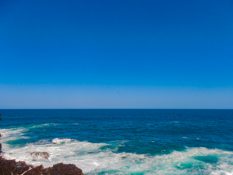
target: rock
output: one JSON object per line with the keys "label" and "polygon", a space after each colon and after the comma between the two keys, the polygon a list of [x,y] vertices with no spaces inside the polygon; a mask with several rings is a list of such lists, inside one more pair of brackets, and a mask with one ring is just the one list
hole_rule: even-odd
{"label": "rock", "polygon": [[33,160],[44,159],[48,159],[49,157],[49,153],[47,152],[33,152],[29,154],[32,156]]}
{"label": "rock", "polygon": [[20,161],[18,162],[14,160],[7,160],[1,157],[0,158],[0,175],[83,175],[82,170],[78,168],[74,165],[70,164],[65,164],[61,163],[57,164],[52,167],[48,168],[43,168],[45,167],[41,166],[34,167],[30,165],[28,165],[24,162]]}
{"label": "rock", "polygon": [[82,170],[78,168],[74,165],[70,164],[66,164],[60,163],[55,165],[51,168],[49,168],[44,171],[46,171],[46,175],[83,175]]}
{"label": "rock", "polygon": [[36,166],[38,167],[34,167],[23,174],[24,175],[45,175],[43,174],[42,173],[44,169],[43,166]]}
{"label": "rock", "polygon": [[19,161],[19,162],[14,161],[16,160],[7,160],[1,157],[0,158],[0,174],[3,175],[16,175],[21,174],[26,171],[30,169],[33,166],[28,165],[24,162]]}

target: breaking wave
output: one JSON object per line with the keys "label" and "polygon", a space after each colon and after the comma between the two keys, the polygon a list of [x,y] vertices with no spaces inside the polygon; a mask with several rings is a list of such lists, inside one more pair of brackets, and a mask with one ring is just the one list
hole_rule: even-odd
{"label": "breaking wave", "polygon": [[[126,153],[117,153],[110,149],[101,149],[108,145],[104,143],[94,143],[75,140],[67,138],[55,138],[47,142],[41,142],[44,144],[34,143],[28,144],[22,147],[13,147],[7,143],[7,141],[22,138],[25,130],[21,128],[19,129],[4,129],[0,130],[2,134],[2,140],[5,152],[4,157],[11,159],[22,160],[34,165],[42,164],[47,167],[59,162],[76,164],[80,168],[88,175],[105,174],[130,175],[130,174],[161,175],[233,175],[233,152],[216,149],[209,149],[202,147],[192,148],[188,148],[184,151],[175,151],[169,154],[152,156],[144,154]],[[46,152],[50,155],[48,159],[40,159],[36,160],[31,155],[32,152]]]}

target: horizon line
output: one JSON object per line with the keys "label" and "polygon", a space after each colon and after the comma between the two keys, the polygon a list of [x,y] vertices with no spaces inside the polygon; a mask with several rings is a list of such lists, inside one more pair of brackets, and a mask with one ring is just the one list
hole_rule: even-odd
{"label": "horizon line", "polygon": [[233,108],[0,108],[0,110],[233,110]]}

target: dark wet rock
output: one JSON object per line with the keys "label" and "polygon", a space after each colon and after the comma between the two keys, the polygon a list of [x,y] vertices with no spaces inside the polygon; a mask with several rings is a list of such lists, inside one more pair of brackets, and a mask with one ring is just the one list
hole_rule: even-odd
{"label": "dark wet rock", "polygon": [[78,168],[74,165],[70,164],[66,164],[61,163],[57,164],[52,167],[45,170],[46,171],[46,175],[83,175],[82,170]]}
{"label": "dark wet rock", "polygon": [[41,166],[34,167],[30,165],[28,165],[24,162],[20,161],[18,162],[14,160],[7,160],[1,157],[0,158],[0,175],[43,175],[83,175],[82,170],[78,168],[74,165],[70,164],[65,164],[61,163],[57,164],[52,167],[48,168],[43,168],[45,167]]}
{"label": "dark wet rock", "polygon": [[33,160],[44,159],[48,159],[49,157],[49,153],[47,152],[33,152],[29,154],[32,156]]}
{"label": "dark wet rock", "polygon": [[33,168],[24,173],[24,175],[43,175],[43,170],[44,170],[43,166],[36,166],[38,167],[33,167]]}
{"label": "dark wet rock", "polygon": [[24,162],[21,161],[17,162],[14,160],[7,160],[1,157],[0,158],[0,174],[3,175],[16,175],[21,174],[26,171],[30,169],[33,166],[28,165]]}

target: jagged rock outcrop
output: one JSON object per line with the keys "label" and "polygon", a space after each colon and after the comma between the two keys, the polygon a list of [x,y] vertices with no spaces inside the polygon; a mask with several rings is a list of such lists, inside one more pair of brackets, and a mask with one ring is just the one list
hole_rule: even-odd
{"label": "jagged rock outcrop", "polygon": [[35,167],[23,173],[25,174],[22,175],[44,175],[43,170],[44,170],[43,166],[38,166],[36,167]]}
{"label": "jagged rock outcrop", "polygon": [[25,162],[12,160],[7,160],[1,157],[0,158],[0,175],[83,175],[82,170],[78,168],[74,165],[70,164],[65,164],[61,163],[57,164],[52,167],[48,168],[45,168],[42,166],[33,167],[32,165],[27,165]]}
{"label": "jagged rock outcrop", "polygon": [[16,160],[7,160],[1,157],[0,158],[0,174],[3,175],[20,175],[22,174],[31,168],[33,167],[29,165],[28,165],[24,162],[19,161],[19,162],[14,161]]}
{"label": "jagged rock outcrop", "polygon": [[45,174],[43,175],[83,175],[82,170],[76,167],[75,165],[71,164],[66,164],[60,163],[58,164],[57,164],[50,168],[48,168],[44,170]]}

